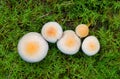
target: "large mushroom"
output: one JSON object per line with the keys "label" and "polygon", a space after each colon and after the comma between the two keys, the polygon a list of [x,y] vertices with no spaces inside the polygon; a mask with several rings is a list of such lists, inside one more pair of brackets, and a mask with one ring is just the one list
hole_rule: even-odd
{"label": "large mushroom", "polygon": [[78,37],[75,33],[75,32],[71,30],[68,30],[64,31],[62,38],[59,40],[58,39],[57,45],[58,49],[65,54],[72,55],[78,52],[81,44],[81,41],[79,37],[78,39]]}
{"label": "large mushroom", "polygon": [[89,36],[85,38],[82,44],[82,49],[85,54],[89,56],[95,55],[97,52],[98,54],[98,52],[100,49],[100,44],[98,40],[95,36]]}
{"label": "large mushroom", "polygon": [[43,37],[49,42],[54,43],[59,39],[60,39],[63,33],[62,27],[56,22],[49,22],[45,24],[44,25],[42,28],[41,32]]}
{"label": "large mushroom", "polygon": [[19,40],[18,47],[18,52],[22,59],[28,62],[34,63],[35,62],[42,61],[40,60],[44,59],[47,54],[49,48],[48,44],[39,33],[33,32],[31,32],[26,34]]}

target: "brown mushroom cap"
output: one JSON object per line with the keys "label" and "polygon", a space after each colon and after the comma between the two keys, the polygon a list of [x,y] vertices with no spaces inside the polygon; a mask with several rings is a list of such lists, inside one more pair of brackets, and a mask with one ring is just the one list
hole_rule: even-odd
{"label": "brown mushroom cap", "polygon": [[89,34],[89,30],[88,26],[84,24],[81,24],[77,26],[75,30],[76,34],[81,38],[85,37]]}

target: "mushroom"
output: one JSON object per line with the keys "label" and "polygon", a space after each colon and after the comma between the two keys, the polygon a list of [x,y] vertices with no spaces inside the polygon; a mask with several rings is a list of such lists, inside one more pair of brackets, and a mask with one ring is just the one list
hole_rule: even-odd
{"label": "mushroom", "polygon": [[31,32],[26,34],[19,40],[18,45],[18,52],[22,59],[28,62],[34,63],[35,62],[42,61],[40,60],[44,59],[47,54],[48,50],[49,49],[48,44],[43,38],[44,37],[40,36],[42,35],[36,32]]}
{"label": "mushroom", "polygon": [[82,44],[82,49],[85,54],[89,56],[95,55],[99,50],[100,48],[100,44],[98,40],[95,36],[89,36],[85,38]]}
{"label": "mushroom", "polygon": [[81,38],[82,38],[86,37],[89,33],[89,29],[87,25],[83,24],[81,24],[77,26],[75,30],[76,34]]}
{"label": "mushroom", "polygon": [[56,22],[49,22],[45,24],[44,24],[41,31],[43,37],[49,42],[54,43],[59,39],[60,39],[63,33],[62,27]]}
{"label": "mushroom", "polygon": [[58,39],[57,45],[58,49],[65,54],[72,55],[78,52],[80,47],[81,42],[80,38],[76,35],[74,31],[70,30],[66,30],[65,32],[64,30],[63,36],[59,41]]}

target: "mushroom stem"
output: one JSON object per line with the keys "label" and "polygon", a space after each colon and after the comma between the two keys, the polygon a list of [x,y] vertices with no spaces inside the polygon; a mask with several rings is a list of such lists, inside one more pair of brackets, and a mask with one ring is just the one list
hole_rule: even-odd
{"label": "mushroom stem", "polygon": [[85,25],[89,26],[88,27],[88,28],[93,24],[91,22]]}

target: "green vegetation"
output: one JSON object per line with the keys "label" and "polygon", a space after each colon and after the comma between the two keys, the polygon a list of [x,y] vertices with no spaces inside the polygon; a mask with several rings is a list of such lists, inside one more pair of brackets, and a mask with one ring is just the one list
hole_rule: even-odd
{"label": "green vegetation", "polygon": [[[81,0],[28,0],[0,0],[0,78],[3,79],[27,79],[25,78],[32,79],[48,79],[46,78],[53,79],[81,79],[79,78],[86,79],[120,79],[120,1],[116,0],[104,0],[100,1],[96,0],[87,0],[89,1]],[[55,21],[62,25],[62,26],[64,30],[70,29],[74,30],[77,25],[81,23],[90,24],[91,24],[90,29],[90,35],[94,35],[98,37],[99,40],[101,45],[101,49],[99,53],[94,56],[90,57],[87,56],[80,50],[77,54],[70,56],[63,54],[58,50],[56,44],[48,44],[50,45],[50,49],[46,58],[42,61],[34,64],[28,63],[22,60],[18,54],[17,49],[17,45],[20,38],[25,34],[32,31],[41,33],[40,32],[43,25],[44,24],[50,21]]]}

